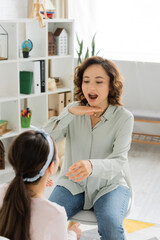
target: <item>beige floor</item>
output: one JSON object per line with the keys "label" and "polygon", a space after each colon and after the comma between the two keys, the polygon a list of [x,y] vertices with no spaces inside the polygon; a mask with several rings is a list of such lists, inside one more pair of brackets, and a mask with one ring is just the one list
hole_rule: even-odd
{"label": "beige floor", "polygon": [[129,158],[132,177],[133,184],[135,195],[134,205],[131,213],[129,218],[149,222],[156,223],[160,223],[160,146],[156,145],[142,144],[132,143],[131,149],[129,153]]}

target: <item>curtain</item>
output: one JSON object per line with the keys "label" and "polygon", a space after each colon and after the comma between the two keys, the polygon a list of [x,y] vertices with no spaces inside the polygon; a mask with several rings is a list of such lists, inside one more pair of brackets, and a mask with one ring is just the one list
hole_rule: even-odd
{"label": "curtain", "polygon": [[[54,18],[68,18],[68,0],[50,0],[48,1],[51,1],[51,4],[52,2],[56,10],[56,12],[54,16]],[[28,18],[31,13],[32,9],[32,5],[34,1],[35,0],[28,0]],[[47,2],[48,0],[45,0]],[[44,2],[44,0],[43,1],[41,2]]]}
{"label": "curtain", "polygon": [[[124,59],[139,60],[144,59],[148,60],[148,57],[158,57],[160,54],[160,16],[159,12],[160,6],[160,0],[87,0],[68,0],[69,6],[69,11],[68,18],[75,19],[75,28],[80,40],[84,40],[83,46],[85,44],[84,51],[88,47],[90,47],[91,41],[91,37],[97,32],[95,39],[97,52],[100,48],[100,55],[113,59]],[[78,46],[75,37],[75,46]]]}
{"label": "curtain", "polygon": [[58,18],[68,18],[68,0],[51,0],[54,6],[55,6],[56,12],[55,17]]}

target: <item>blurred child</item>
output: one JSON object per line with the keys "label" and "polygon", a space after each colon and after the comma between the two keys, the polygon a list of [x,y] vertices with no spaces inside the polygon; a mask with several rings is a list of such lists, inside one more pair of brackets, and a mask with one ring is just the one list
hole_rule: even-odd
{"label": "blurred child", "polygon": [[81,231],[79,228],[79,223],[75,224],[67,231],[67,217],[64,208],[55,203],[53,203],[44,198],[44,194],[45,188],[49,178],[57,172],[59,161],[55,144],[49,134],[42,130],[32,130],[24,132],[15,138],[10,147],[8,155],[8,159],[15,172],[15,176],[11,183],[0,185],[0,236],[3,236],[13,240],[51,240],[80,239]]}

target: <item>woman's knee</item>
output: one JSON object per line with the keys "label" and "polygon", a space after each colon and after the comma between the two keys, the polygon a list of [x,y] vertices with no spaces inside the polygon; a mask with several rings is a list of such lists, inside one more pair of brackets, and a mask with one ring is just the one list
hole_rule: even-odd
{"label": "woman's knee", "polygon": [[124,240],[124,230],[122,224],[119,220],[118,218],[110,216],[105,215],[105,217],[102,221],[98,221],[98,230],[101,237],[101,240],[106,240],[104,239],[113,240]]}
{"label": "woman's knee", "polygon": [[67,189],[65,187],[57,185],[53,191],[49,199],[49,200],[58,204],[64,207],[66,211],[68,219],[69,219],[79,211],[83,208],[84,204],[84,193],[82,193],[74,195]]}

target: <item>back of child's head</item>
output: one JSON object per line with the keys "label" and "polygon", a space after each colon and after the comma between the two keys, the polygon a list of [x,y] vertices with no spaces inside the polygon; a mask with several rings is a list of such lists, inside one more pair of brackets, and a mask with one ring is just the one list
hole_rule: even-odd
{"label": "back of child's head", "polygon": [[33,130],[24,132],[14,139],[9,149],[8,155],[8,159],[13,168],[15,172],[15,176],[11,183],[10,183],[5,196],[4,199],[2,208],[0,210],[0,235],[6,237],[10,238],[13,240],[30,240],[29,227],[30,229],[30,215],[31,197],[26,185],[29,184],[37,184],[41,178],[44,174],[49,164],[56,159],[56,153],[55,146],[54,142],[48,134],[42,131],[36,131]]}
{"label": "back of child's head", "polygon": [[16,176],[19,177],[25,178],[26,177],[34,177],[41,169],[46,161],[49,152],[49,148],[48,143],[46,139],[40,132],[34,131],[27,131],[18,136],[11,145],[9,150],[8,159],[10,163],[13,167],[15,171]]}

